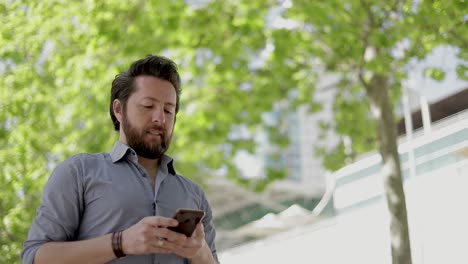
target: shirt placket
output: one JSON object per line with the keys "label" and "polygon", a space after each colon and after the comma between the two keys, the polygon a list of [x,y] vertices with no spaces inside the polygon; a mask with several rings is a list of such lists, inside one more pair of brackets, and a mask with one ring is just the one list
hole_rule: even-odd
{"label": "shirt placket", "polygon": [[[167,175],[160,169],[158,169],[155,183],[154,190],[153,204],[155,205],[155,209],[157,207],[159,190],[160,190],[163,184],[163,181],[166,179]],[[155,212],[156,214],[156,211]]]}
{"label": "shirt placket", "polygon": [[131,163],[135,166],[142,177],[143,183],[144,188],[148,198],[148,201],[152,201],[152,214],[156,216],[156,206],[154,200],[154,190],[152,186],[151,185],[151,181],[148,174],[147,175],[146,171],[138,162],[136,154],[132,152],[130,159]]}
{"label": "shirt placket", "polygon": [[[159,191],[161,188],[165,179],[166,179],[167,175],[161,168],[158,168],[158,169],[155,181],[154,190],[153,204],[155,209],[155,215],[157,215],[156,208],[157,208],[158,198]],[[162,264],[164,263],[154,257],[153,262],[155,264]],[[166,263],[168,262],[163,262]]]}
{"label": "shirt placket", "polygon": [[[154,195],[154,190],[151,185],[151,182],[149,176],[146,172],[146,171],[142,166],[138,164],[137,160],[132,160],[132,162],[135,166],[139,172],[141,174],[144,188],[148,198],[148,200],[152,201],[152,215],[156,216],[156,204],[154,200],[155,194]],[[158,262],[154,254],[151,254],[150,259],[150,263],[157,264]]]}

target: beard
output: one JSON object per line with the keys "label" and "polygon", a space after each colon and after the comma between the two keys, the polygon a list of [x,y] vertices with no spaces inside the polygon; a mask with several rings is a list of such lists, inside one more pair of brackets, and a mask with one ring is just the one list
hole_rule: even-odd
{"label": "beard", "polygon": [[[163,127],[158,125],[144,129],[140,131],[130,123],[125,112],[123,113],[122,120],[122,125],[123,131],[126,137],[128,146],[132,148],[136,153],[139,156],[149,159],[160,159],[167,150],[170,144],[172,135],[167,136]],[[161,131],[160,140],[149,141],[145,139],[150,130],[156,130]]]}

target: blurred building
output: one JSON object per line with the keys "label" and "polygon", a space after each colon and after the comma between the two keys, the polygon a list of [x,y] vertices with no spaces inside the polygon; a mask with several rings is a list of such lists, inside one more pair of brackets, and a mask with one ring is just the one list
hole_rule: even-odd
{"label": "blurred building", "polygon": [[[311,114],[306,107],[300,107],[296,112],[281,111],[269,113],[269,118],[283,121],[282,125],[286,130],[290,143],[286,150],[280,150],[270,144],[267,139],[260,139],[257,155],[244,158],[250,160],[251,164],[242,166],[248,168],[244,173],[266,173],[265,167],[272,166],[286,167],[286,178],[269,185],[266,190],[260,193],[245,190],[224,178],[213,178],[208,182],[207,191],[207,196],[213,209],[214,220],[218,233],[217,245],[220,251],[251,241],[260,239],[285,229],[288,227],[278,228],[274,227],[270,230],[251,228],[250,225],[261,218],[279,214],[283,216],[304,212],[309,213],[313,210],[320,210],[323,215],[333,215],[333,208],[330,203],[322,207],[316,207],[324,197],[327,186],[326,181],[328,172],[323,168],[321,158],[315,154],[315,147],[318,140],[320,131],[317,126],[318,120],[332,120],[332,114],[331,109],[333,97],[333,90],[325,89],[316,92],[315,99],[323,103],[324,107],[320,112]],[[325,86],[334,80],[331,78],[322,80],[321,84]],[[270,153],[280,153],[279,158],[272,159]],[[330,137],[331,144],[337,141],[338,137]],[[252,166],[256,167],[260,166],[260,170],[251,169]],[[254,175],[250,177],[262,177],[262,175]]]}
{"label": "blurred building", "polygon": [[[380,175],[381,159],[377,152],[367,153],[355,162],[330,175],[328,184],[318,193],[327,195],[332,187],[331,195],[322,200],[314,194],[308,183],[315,175],[300,172],[315,170],[313,163],[303,162],[303,156],[310,157],[311,153],[302,152],[301,148],[308,139],[303,139],[289,150],[299,153],[288,180],[283,181],[266,193],[257,194],[244,191],[220,180],[219,186],[214,189],[218,195],[208,194],[215,213],[215,222],[219,231],[218,243],[222,263],[324,263],[391,263],[388,214],[383,191],[383,183]],[[468,244],[468,211],[464,210],[468,194],[465,190],[468,186],[468,88],[429,104],[430,128],[424,128],[420,110],[413,107],[410,120],[414,130],[409,138],[405,130],[404,119],[399,124],[399,149],[407,201],[411,240],[414,263],[424,264],[433,263],[468,263],[468,253],[464,245]],[[328,174],[322,169],[316,169],[324,177]],[[317,215],[317,203],[324,214]],[[297,131],[308,131],[298,124]],[[223,213],[217,214],[219,207]]]}

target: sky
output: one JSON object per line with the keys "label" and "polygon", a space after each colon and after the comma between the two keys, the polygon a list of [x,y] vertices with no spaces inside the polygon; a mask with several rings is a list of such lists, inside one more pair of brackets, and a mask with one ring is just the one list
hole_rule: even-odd
{"label": "sky", "polygon": [[[409,88],[418,93],[425,96],[429,103],[432,103],[455,93],[461,90],[468,88],[468,81],[464,81],[458,78],[455,71],[455,67],[461,62],[456,56],[456,49],[452,47],[438,47],[424,60],[420,62],[414,61],[410,62],[410,67],[408,84]],[[442,81],[437,81],[430,78],[431,77],[424,76],[423,72],[426,67],[436,67],[440,68],[446,72],[445,79]]]}

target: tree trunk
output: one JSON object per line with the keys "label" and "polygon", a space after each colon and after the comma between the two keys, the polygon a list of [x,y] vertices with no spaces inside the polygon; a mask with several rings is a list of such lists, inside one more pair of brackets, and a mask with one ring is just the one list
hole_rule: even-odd
{"label": "tree trunk", "polygon": [[393,264],[412,264],[406,206],[400,162],[397,145],[396,127],[392,105],[390,101],[388,92],[389,86],[388,80],[385,76],[379,75],[374,75],[371,80],[366,86],[367,93],[370,99],[370,104],[372,113],[377,122],[377,132],[379,143],[379,149],[383,163],[383,168],[381,172],[383,176],[385,194],[390,215],[390,228],[391,248]]}

